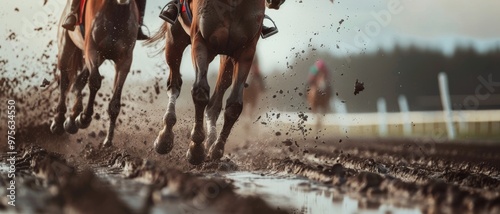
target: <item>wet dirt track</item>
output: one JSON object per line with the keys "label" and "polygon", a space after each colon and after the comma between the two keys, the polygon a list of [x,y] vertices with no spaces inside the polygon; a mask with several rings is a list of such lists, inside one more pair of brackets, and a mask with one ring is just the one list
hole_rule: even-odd
{"label": "wet dirt track", "polygon": [[[132,83],[126,91],[113,147],[102,149],[98,147],[104,139],[107,122],[106,104],[109,94],[102,88],[92,126],[75,134],[58,136],[49,133],[49,125],[56,93],[39,90],[31,91],[27,94],[7,90],[8,96],[18,100],[18,127],[16,137],[18,155],[16,163],[17,195],[17,205],[14,209],[3,199],[0,208],[4,211],[25,213],[104,213],[330,213],[334,210],[347,213],[498,213],[500,209],[500,163],[500,144],[484,142],[446,142],[441,139],[398,140],[394,139],[355,139],[348,136],[336,137],[326,129],[316,131],[304,125],[305,115],[298,113],[299,121],[293,121],[291,126],[272,123],[272,118],[278,116],[270,110],[257,120],[240,119],[227,144],[225,156],[220,163],[206,163],[200,166],[189,165],[185,157],[193,112],[191,103],[179,101],[180,116],[177,127],[174,150],[169,155],[159,155],[154,152],[152,143],[161,126],[161,121],[158,116],[163,114],[165,93],[159,93],[148,85]],[[6,170],[8,166],[2,165],[1,186],[6,187],[8,180]],[[280,189],[274,189],[280,185],[285,185]],[[136,96],[138,90],[142,95]]]}

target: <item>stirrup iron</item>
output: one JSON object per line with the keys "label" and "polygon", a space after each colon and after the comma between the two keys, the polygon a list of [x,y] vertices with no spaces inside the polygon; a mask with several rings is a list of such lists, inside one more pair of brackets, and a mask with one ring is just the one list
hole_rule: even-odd
{"label": "stirrup iron", "polygon": [[277,27],[275,23],[268,15],[264,15],[264,19],[266,19],[270,20],[274,27],[274,30],[269,32],[265,34],[261,30],[261,35],[262,39],[265,39],[273,35],[274,35],[279,32]]}
{"label": "stirrup iron", "polygon": [[[177,2],[170,2],[165,5],[162,9],[160,13],[159,17],[165,21],[171,23],[169,24],[174,24],[177,20],[180,14],[181,10],[181,6],[179,1],[175,1]],[[174,20],[173,20],[168,17],[164,15],[163,14],[165,10],[170,4],[173,4],[177,9],[177,15]]]}

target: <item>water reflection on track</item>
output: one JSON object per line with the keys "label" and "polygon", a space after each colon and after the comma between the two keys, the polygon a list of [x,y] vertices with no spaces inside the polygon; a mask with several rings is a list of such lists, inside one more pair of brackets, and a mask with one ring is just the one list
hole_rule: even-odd
{"label": "water reflection on track", "polygon": [[360,201],[349,196],[343,195],[332,187],[324,186],[320,184],[315,184],[305,178],[287,176],[258,174],[247,172],[234,172],[223,176],[232,180],[237,188],[236,192],[242,195],[257,195],[261,197],[269,203],[282,208],[291,208],[296,213],[320,214],[325,213],[361,213],[365,214],[382,213],[420,214],[422,212],[418,209],[400,208],[389,205],[383,205],[366,208],[360,208]]}

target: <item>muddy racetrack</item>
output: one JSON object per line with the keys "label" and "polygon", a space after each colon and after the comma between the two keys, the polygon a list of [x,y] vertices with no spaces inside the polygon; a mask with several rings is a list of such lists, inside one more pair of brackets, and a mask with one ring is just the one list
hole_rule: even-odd
{"label": "muddy racetrack", "polygon": [[[306,204],[277,205],[262,196],[236,186],[235,181],[227,177],[227,173],[250,172],[266,176],[278,176],[285,181],[299,176],[309,179],[300,185],[313,192],[312,186],[319,186],[333,196],[331,203],[338,203],[344,194],[359,201],[358,208],[376,210],[382,205],[416,209],[426,213],[500,213],[500,145],[486,142],[445,142],[441,140],[355,139],[348,136],[332,136],[327,129],[315,130],[303,125],[302,121],[293,121],[293,126],[263,122],[274,116],[272,112],[262,108],[263,116],[257,123],[254,119],[241,119],[228,142],[225,155],[221,162],[204,164],[196,167],[188,164],[185,156],[193,112],[189,101],[179,102],[179,116],[174,149],[169,155],[157,155],[152,148],[152,143],[160,127],[166,95],[146,84],[131,83],[125,94],[114,146],[110,148],[99,148],[105,136],[107,115],[104,111],[109,90],[103,87],[92,126],[73,135],[54,136],[49,132],[49,125],[56,91],[44,90],[34,90],[30,95],[10,90],[8,96],[17,100],[18,120],[16,139],[18,155],[16,163],[17,195],[17,205],[14,209],[3,199],[0,208],[5,211],[56,213],[66,213],[73,211],[80,213],[297,213],[308,213]],[[2,186],[6,186],[8,181],[5,164],[1,174]],[[138,96],[134,96],[133,90],[143,92]]]}

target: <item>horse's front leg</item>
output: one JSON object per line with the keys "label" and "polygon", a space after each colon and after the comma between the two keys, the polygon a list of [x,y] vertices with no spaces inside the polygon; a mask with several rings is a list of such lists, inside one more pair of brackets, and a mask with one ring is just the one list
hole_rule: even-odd
{"label": "horse's front leg", "polygon": [[224,96],[225,91],[231,86],[232,81],[232,77],[234,66],[234,62],[226,56],[221,56],[221,64],[218,75],[216,86],[212,97],[211,97],[206,110],[206,113],[208,137],[205,142],[204,146],[207,151],[217,138],[217,134],[216,123],[222,108],[222,100]]}
{"label": "horse's front leg", "polygon": [[114,84],[113,89],[113,94],[109,104],[107,112],[108,112],[110,119],[109,127],[107,135],[103,143],[103,147],[108,147],[112,145],[116,123],[117,118],[120,112],[121,106],[121,97],[123,86],[130,70],[131,65],[132,61],[132,54],[131,50],[127,57],[123,58],[124,59],[115,60],[115,68],[116,72]]}
{"label": "horse's front leg", "polygon": [[191,133],[191,141],[187,155],[188,160],[191,164],[196,165],[200,164],[204,161],[205,155],[204,149],[202,144],[205,138],[205,134],[203,126],[204,120],[204,112],[209,100],[209,94],[210,88],[207,79],[208,66],[215,56],[214,54],[210,54],[206,44],[200,33],[199,33],[194,36],[192,47],[192,57],[196,72],[196,78],[191,92],[195,108],[195,123]]}
{"label": "horse's front leg", "polygon": [[58,65],[58,69],[60,70],[59,84],[60,92],[59,100],[56,109],[56,114],[51,125],[50,129],[52,133],[57,134],[63,134],[65,130],[64,129],[63,124],[65,120],[65,113],[67,112],[67,108],[66,104],[67,94],[71,85],[71,81],[72,77],[76,75],[76,71],[75,66],[71,63],[74,59],[76,54],[75,54],[78,49],[71,40],[71,39],[65,30],[59,41],[62,45],[59,49]]}
{"label": "horse's front leg", "polygon": [[154,143],[155,151],[160,154],[168,154],[173,148],[174,137],[173,128],[177,121],[175,109],[176,101],[181,92],[182,80],[180,72],[180,66],[182,59],[183,52],[190,42],[190,38],[183,30],[179,22],[176,22],[167,33],[165,55],[167,63],[170,69],[170,74],[167,81],[167,87],[169,99],[167,110],[163,118],[163,128],[159,133]]}
{"label": "horse's front leg", "polygon": [[[88,101],[86,106],[83,112],[81,112],[79,116],[75,119],[76,124],[78,128],[83,129],[87,128],[90,124],[92,120],[92,116],[94,111],[94,103],[97,92],[101,86],[102,79],[98,69],[104,60],[105,59],[98,55],[96,51],[89,51],[86,55],[86,65],[90,71],[88,82],[89,90],[90,91]],[[93,50],[92,48],[89,49]]]}
{"label": "horse's front leg", "polygon": [[[68,117],[64,123],[64,128],[68,133],[73,134],[77,133],[78,131],[78,127],[76,124],[75,120],[80,113],[82,112],[83,108],[83,100],[82,102],[83,96],[82,91],[85,86],[87,83],[89,75],[89,71],[87,67],[85,66],[84,65],[82,71],[78,75],[73,86],[73,90],[76,96],[76,100],[73,106],[72,110],[72,114]],[[81,62],[81,58],[79,61]]]}
{"label": "horse's front leg", "polygon": [[252,63],[255,52],[255,47],[249,47],[242,51],[241,55],[236,59],[235,70],[233,80],[231,93],[228,98],[226,102],[226,106],[224,116],[224,123],[223,128],[215,144],[210,147],[208,154],[209,160],[218,160],[223,157],[224,151],[224,147],[227,139],[230,133],[232,128],[239,117],[242,111],[243,107],[243,95],[244,85],[248,76]]}

